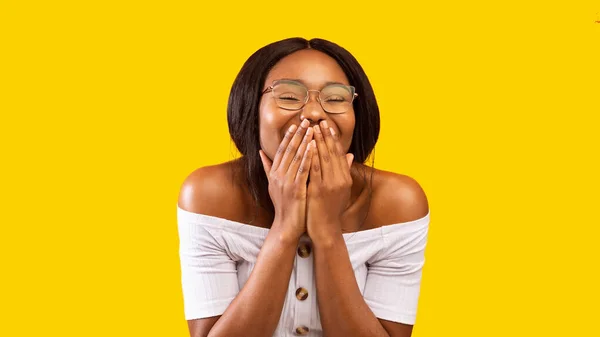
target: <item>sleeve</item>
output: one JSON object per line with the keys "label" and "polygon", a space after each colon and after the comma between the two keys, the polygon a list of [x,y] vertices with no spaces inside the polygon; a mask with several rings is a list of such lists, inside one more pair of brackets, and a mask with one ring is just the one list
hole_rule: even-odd
{"label": "sleeve", "polygon": [[221,315],[239,292],[236,262],[229,257],[222,243],[218,242],[218,230],[203,225],[190,219],[179,212],[178,216],[179,250],[181,270],[181,279],[183,296],[185,319],[188,320]]}
{"label": "sleeve", "polygon": [[[368,261],[368,268],[365,289],[363,294],[365,301],[377,318],[411,325],[415,324],[420,289],[420,285],[428,230],[429,216],[418,220],[414,223],[382,227],[386,229],[382,234],[384,243],[382,249],[373,258]],[[393,229],[387,231],[386,227]]]}

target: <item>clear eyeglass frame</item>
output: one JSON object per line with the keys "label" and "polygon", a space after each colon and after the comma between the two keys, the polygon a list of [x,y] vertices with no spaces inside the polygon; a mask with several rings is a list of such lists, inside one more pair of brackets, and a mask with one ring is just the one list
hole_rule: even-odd
{"label": "clear eyeglass frame", "polygon": [[[317,100],[325,112],[329,113],[336,114],[341,114],[347,112],[352,105],[354,100],[358,95],[355,91],[355,87],[341,84],[331,84],[327,86],[320,90],[310,90],[301,83],[296,81],[290,80],[276,80],[262,92],[263,96],[266,93],[271,92],[273,97],[281,109],[292,111],[297,111],[303,109],[308,102],[310,98],[309,92],[318,92]],[[283,107],[279,104],[279,100],[275,96],[274,89],[278,84],[293,84],[302,87],[306,90],[306,93],[304,101],[301,106],[297,108],[293,108]],[[344,87],[351,93],[351,97],[348,103],[348,108],[342,111],[332,111],[324,106],[323,102],[321,98],[321,91],[329,87],[330,86]]]}

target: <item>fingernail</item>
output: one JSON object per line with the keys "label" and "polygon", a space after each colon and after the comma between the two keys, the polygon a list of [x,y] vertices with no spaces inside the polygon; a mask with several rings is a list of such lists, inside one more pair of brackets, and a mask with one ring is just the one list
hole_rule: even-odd
{"label": "fingernail", "polygon": [[308,120],[306,119],[305,119],[301,122],[301,126],[305,128],[307,128],[309,124]]}
{"label": "fingernail", "polygon": [[296,128],[296,126],[297,125],[293,124],[289,127],[288,131],[291,132],[293,132]]}
{"label": "fingernail", "polygon": [[314,128],[315,132],[320,134],[321,132],[321,131],[318,125],[315,125]]}
{"label": "fingernail", "polygon": [[308,136],[306,137],[310,136],[311,132],[312,132],[312,128],[308,128],[305,136]]}
{"label": "fingernail", "polygon": [[332,135],[335,136],[336,134],[333,128],[331,126],[329,129]]}
{"label": "fingernail", "polygon": [[325,121],[322,121],[322,124],[323,128],[327,129],[328,127],[327,121],[323,120]]}

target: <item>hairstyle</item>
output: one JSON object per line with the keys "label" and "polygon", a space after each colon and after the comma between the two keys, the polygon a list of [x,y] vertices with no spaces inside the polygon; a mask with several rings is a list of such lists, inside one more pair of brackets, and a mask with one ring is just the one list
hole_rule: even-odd
{"label": "hairstyle", "polygon": [[[276,63],[286,56],[303,49],[313,49],[324,53],[336,60],[346,75],[350,84],[356,88],[357,98],[352,102],[355,115],[355,126],[349,152],[354,155],[354,161],[364,163],[374,149],[380,130],[380,119],[378,105],[371,85],[367,76],[361,66],[352,54],[340,46],[327,40],[315,38],[310,40],[298,37],[294,37],[274,42],[259,49],[250,56],[242,67],[234,81],[230,91],[227,112],[228,125],[231,138],[242,155],[240,159],[241,172],[245,179],[249,191],[254,199],[256,210],[261,206],[274,217],[274,208],[268,192],[268,179],[265,173],[258,153],[260,148],[259,121],[259,106],[267,75]],[[363,177],[366,182],[366,171],[363,170]],[[371,166],[372,168],[374,163],[374,151]]]}

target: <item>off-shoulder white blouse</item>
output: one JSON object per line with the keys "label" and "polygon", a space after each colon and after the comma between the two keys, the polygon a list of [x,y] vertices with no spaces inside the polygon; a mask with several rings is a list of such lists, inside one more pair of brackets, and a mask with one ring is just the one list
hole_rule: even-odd
{"label": "off-shoulder white blouse", "polygon": [[[189,212],[177,206],[177,217],[180,248],[181,279],[184,303],[184,315],[187,320],[221,315],[247,281],[269,229],[212,216]],[[430,210],[425,217],[412,221],[393,224],[343,235],[359,288],[365,301],[377,318],[411,325],[415,323],[430,216]],[[299,336],[323,336],[317,300],[311,239],[305,233],[300,239],[280,320],[273,337]]]}

